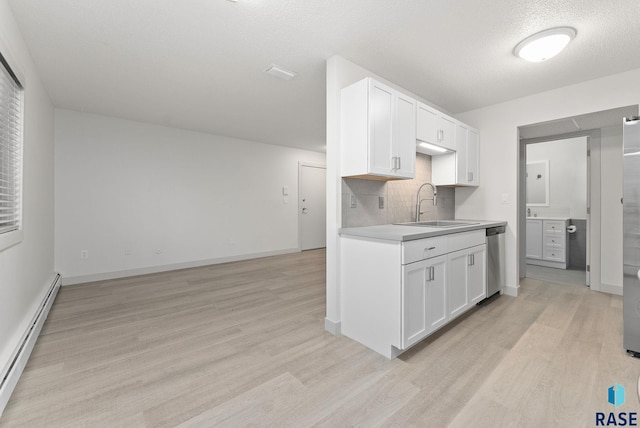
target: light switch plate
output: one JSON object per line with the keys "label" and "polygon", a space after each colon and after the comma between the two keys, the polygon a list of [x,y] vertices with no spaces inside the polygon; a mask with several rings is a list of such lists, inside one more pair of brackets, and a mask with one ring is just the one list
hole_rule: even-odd
{"label": "light switch plate", "polygon": [[289,192],[288,186],[283,186],[282,189],[282,195],[284,196],[288,196]]}
{"label": "light switch plate", "polygon": [[384,209],[384,196],[379,196],[379,209]]}
{"label": "light switch plate", "polygon": [[357,200],[356,195],[352,195],[354,194],[350,195],[350,207],[352,208],[356,208],[357,206]]}
{"label": "light switch plate", "polygon": [[503,193],[502,196],[501,200],[503,204],[508,204],[509,200],[509,194],[507,193]]}

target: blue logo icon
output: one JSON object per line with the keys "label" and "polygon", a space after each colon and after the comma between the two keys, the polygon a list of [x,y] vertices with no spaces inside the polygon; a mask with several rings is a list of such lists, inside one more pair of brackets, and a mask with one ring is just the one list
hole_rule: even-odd
{"label": "blue logo icon", "polygon": [[613,405],[617,408],[622,405],[625,401],[625,389],[621,384],[616,383],[616,384],[608,389],[608,402]]}

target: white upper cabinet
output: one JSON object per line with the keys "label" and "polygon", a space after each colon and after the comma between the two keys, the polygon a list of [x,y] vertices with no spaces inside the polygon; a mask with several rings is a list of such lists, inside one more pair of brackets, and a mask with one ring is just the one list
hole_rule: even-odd
{"label": "white upper cabinet", "polygon": [[343,89],[341,93],[341,176],[348,177],[386,180],[393,179],[409,179],[415,177],[416,107],[416,100],[370,78],[366,78]]}
{"label": "white upper cabinet", "polygon": [[449,150],[456,150],[455,127],[457,121],[453,118],[425,104],[418,102],[417,105],[416,131],[416,139],[420,141],[425,142],[442,147]]}
{"label": "white upper cabinet", "polygon": [[454,127],[455,131],[455,141],[456,151],[432,157],[432,180],[435,185],[444,186],[479,186],[479,134],[476,130],[461,122],[457,122]]}

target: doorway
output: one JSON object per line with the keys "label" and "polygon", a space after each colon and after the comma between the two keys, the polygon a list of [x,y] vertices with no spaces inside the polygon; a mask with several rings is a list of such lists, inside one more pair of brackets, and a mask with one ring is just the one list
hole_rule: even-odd
{"label": "doorway", "polygon": [[302,251],[326,247],[326,166],[317,164],[299,162],[299,197],[298,206],[299,210],[298,214],[299,222],[299,246]]}
{"label": "doorway", "polygon": [[589,196],[590,192],[589,167],[590,163],[589,136],[566,138],[554,138],[549,141],[525,141],[526,258],[526,277],[558,283],[581,285],[589,285],[588,259],[589,225]]}
{"label": "doorway", "polygon": [[638,104],[518,127],[519,152],[518,193],[518,219],[519,277],[523,278],[527,270],[527,241],[526,166],[526,148],[529,143],[537,143],[579,137],[587,137],[589,142],[589,152],[587,206],[589,208],[587,232],[587,265],[589,283],[592,290],[622,295],[622,276],[620,266],[622,262],[622,138],[622,119],[638,113]]}

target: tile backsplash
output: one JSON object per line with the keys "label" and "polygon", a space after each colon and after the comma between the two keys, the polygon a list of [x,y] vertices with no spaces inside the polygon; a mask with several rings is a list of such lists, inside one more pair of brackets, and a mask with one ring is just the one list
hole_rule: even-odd
{"label": "tile backsplash", "polygon": [[[416,161],[416,178],[411,180],[380,181],[344,178],[342,182],[342,227],[354,227],[415,221],[415,213],[416,193],[420,185],[431,180],[431,156],[418,153]],[[429,199],[422,202],[421,207],[421,220],[454,219],[455,189],[447,187],[437,187],[437,205],[433,206],[431,187],[425,186],[421,192],[421,199]],[[384,207],[380,209],[380,197],[384,197]],[[353,199],[355,197],[355,207],[351,208]]]}

